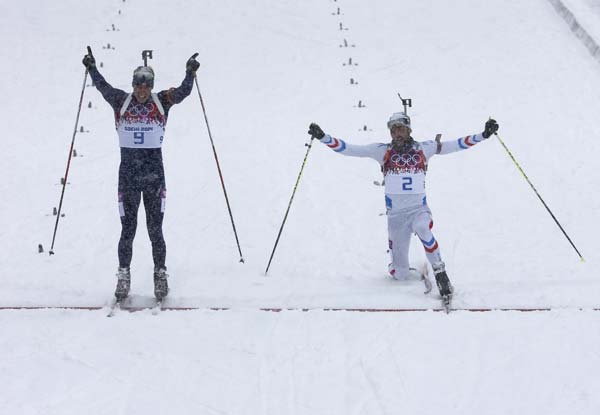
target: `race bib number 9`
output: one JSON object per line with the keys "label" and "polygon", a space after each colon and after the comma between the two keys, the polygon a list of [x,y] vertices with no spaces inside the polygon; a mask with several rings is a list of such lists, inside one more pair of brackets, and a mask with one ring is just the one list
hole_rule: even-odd
{"label": "race bib number 9", "polygon": [[138,124],[121,125],[118,129],[119,141],[120,147],[131,148],[160,148],[162,144],[164,136],[164,129],[162,126],[155,124],[143,124]]}
{"label": "race bib number 9", "polygon": [[134,132],[133,141],[135,145],[143,145],[144,143],[144,132]]}

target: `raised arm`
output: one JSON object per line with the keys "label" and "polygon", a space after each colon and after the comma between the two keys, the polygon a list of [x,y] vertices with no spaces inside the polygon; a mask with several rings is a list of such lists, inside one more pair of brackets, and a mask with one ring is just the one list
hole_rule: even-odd
{"label": "raised arm", "polygon": [[125,91],[112,87],[99,72],[96,66],[95,58],[88,47],[88,54],[85,55],[82,62],[87,69],[96,87],[106,101],[110,104],[114,111],[119,111],[127,95]]}
{"label": "raised arm", "polygon": [[486,122],[484,130],[482,133],[478,133],[461,137],[455,140],[439,142],[429,141],[422,143],[423,149],[427,157],[428,158],[436,154],[442,155],[464,150],[468,149],[488,138],[498,130],[499,126],[495,120],[491,119]]}
{"label": "raised arm", "polygon": [[186,75],[180,86],[176,88],[172,88],[168,90],[164,90],[158,93],[158,96],[164,106],[170,106],[182,102],[191,92],[193,85],[194,76],[190,73],[186,73]]}
{"label": "raised arm", "polygon": [[196,72],[200,65],[196,60],[198,53],[194,53],[188,60],[186,64],[186,75],[180,86],[176,88],[173,88],[159,92],[158,96],[164,106],[169,107],[172,105],[177,104],[184,100],[191,92]]}
{"label": "raised arm", "polygon": [[377,161],[381,164],[387,149],[387,144],[381,143],[376,143],[365,145],[358,145],[350,144],[343,140],[336,138],[324,133],[318,125],[314,123],[310,125],[308,133],[312,136],[316,138],[332,150],[343,155],[357,157],[362,157],[371,158]]}

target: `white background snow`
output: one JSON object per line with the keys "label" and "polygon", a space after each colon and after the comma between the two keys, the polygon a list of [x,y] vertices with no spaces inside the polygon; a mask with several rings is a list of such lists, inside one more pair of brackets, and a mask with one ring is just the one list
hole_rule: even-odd
{"label": "white background snow", "polygon": [[[168,193],[164,227],[171,291],[167,306],[200,308],[194,311],[124,312],[109,320],[105,310],[0,310],[0,413],[29,414],[283,414],[523,414],[597,414],[600,410],[600,311],[600,258],[595,240],[600,212],[597,117],[600,100],[600,67],[547,0],[517,1],[264,0],[68,1],[3,2],[0,16],[2,92],[3,160],[0,166],[0,307],[47,306],[109,306],[114,290],[120,227],[116,199],[119,153],[112,112],[95,88],[86,87],[75,148],[53,257],[48,255],[59,197],[84,74],[81,58],[90,44],[110,84],[129,91],[132,70],[141,63],[141,50],[153,49],[156,91],[180,84],[189,55],[200,52],[198,76],[246,263],[240,263],[196,90],[171,112],[163,151]],[[545,312],[365,313],[321,310],[325,308],[438,308],[440,301],[417,281],[395,281],[387,278],[387,240],[382,189],[372,184],[381,178],[377,162],[339,156],[319,143],[314,143],[268,276],[263,274],[306,150],[308,124],[315,120],[328,132],[355,144],[389,140],[385,120],[401,107],[396,92],[412,99],[413,136],[421,141],[442,133],[445,140],[480,131],[489,115],[500,121],[500,134],[587,261],[581,261],[495,138],[466,151],[432,159],[428,175],[428,201],[434,216],[434,231],[456,290],[456,308],[552,308]],[[152,296],[152,255],[141,207],[132,268],[132,295],[139,304],[149,303]],[[591,35],[600,31],[599,3],[594,0],[568,0]],[[425,257],[416,238],[410,256],[417,266]],[[263,312],[262,307],[308,308],[312,311]]]}

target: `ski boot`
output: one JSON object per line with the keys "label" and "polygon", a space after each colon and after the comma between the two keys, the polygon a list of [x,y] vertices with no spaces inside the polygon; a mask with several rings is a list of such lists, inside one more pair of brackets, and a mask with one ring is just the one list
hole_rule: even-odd
{"label": "ski boot", "polygon": [[128,296],[130,289],[131,278],[130,273],[130,267],[119,267],[116,275],[118,278],[117,286],[115,291],[115,295],[117,302],[121,302],[123,300]]}
{"label": "ski boot", "polygon": [[450,311],[451,304],[453,291],[453,287],[449,279],[445,270],[445,265],[443,262],[434,266],[433,266],[436,283],[439,290],[442,301],[442,305],[447,313]]}
{"label": "ski boot", "polygon": [[445,271],[435,272],[435,277],[436,281],[441,297],[447,296],[451,296],[453,292],[453,287],[450,282],[446,272]]}
{"label": "ski boot", "polygon": [[165,267],[156,267],[154,270],[154,292],[155,296],[158,301],[162,301],[164,297],[166,297],[169,291],[167,279],[168,275]]}

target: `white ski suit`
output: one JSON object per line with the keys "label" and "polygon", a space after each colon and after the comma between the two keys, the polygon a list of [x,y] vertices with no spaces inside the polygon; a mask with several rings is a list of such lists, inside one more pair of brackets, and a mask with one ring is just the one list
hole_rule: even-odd
{"label": "white ski suit", "polygon": [[400,151],[390,144],[378,143],[363,145],[354,145],[326,134],[320,141],[334,151],[347,156],[372,158],[380,164],[384,177],[386,211],[387,213],[389,248],[392,261],[388,270],[394,278],[403,279],[409,275],[409,262],[408,257],[411,234],[416,233],[423,245],[427,258],[434,270],[444,270],[444,264],[441,257],[439,246],[431,230],[433,223],[431,213],[426,201],[425,178],[429,159],[436,154],[447,154],[467,149],[486,139],[480,133],[458,138],[457,140],[440,142],[434,141],[414,142],[409,151]]}

